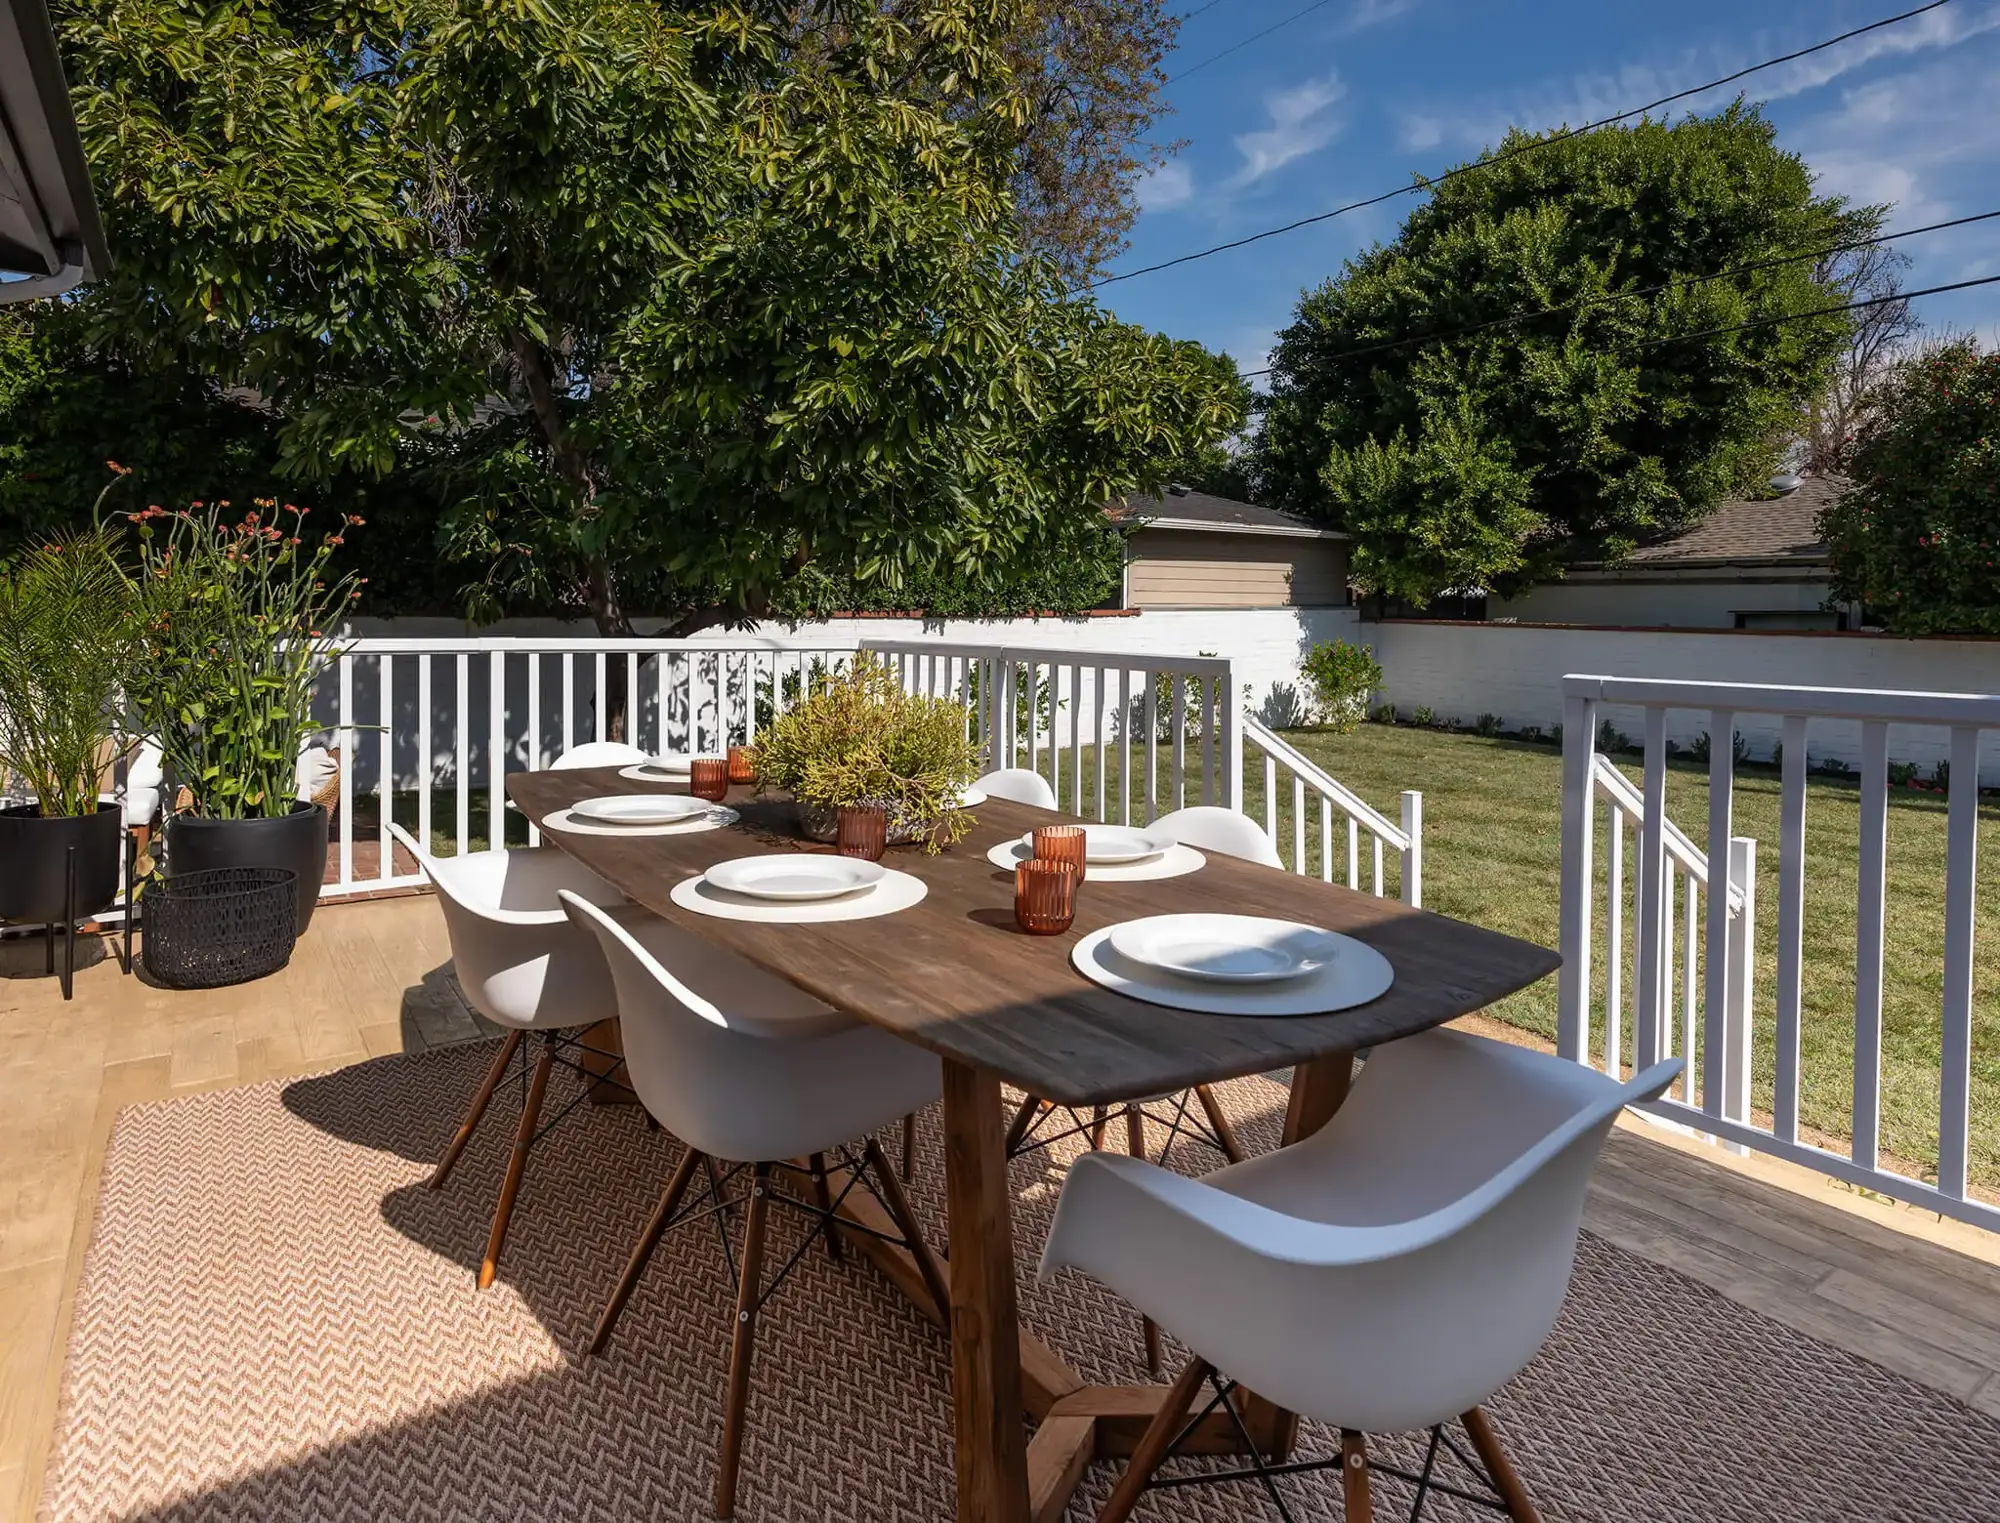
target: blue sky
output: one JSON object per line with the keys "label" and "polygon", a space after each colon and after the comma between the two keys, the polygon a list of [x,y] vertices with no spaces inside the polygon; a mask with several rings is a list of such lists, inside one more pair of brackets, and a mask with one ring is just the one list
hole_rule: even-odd
{"label": "blue sky", "polygon": [[[1514,123],[1539,129],[1605,117],[1912,7],[1918,0],[1687,0],[1671,5],[1593,0],[1336,0],[1211,64],[1202,61],[1305,7],[1310,0],[1219,0],[1184,25],[1167,95],[1175,110],[1160,133],[1188,144],[1144,183],[1130,250],[1109,271],[1134,269],[1386,190],[1478,155]],[[2000,208],[2000,0],[1954,0],[1943,8],[1672,108],[1717,109],[1739,90],[1766,103],[1783,145],[1804,155],[1825,191],[1892,205],[1891,229]],[[1125,319],[1229,351],[1244,370],[1257,369],[1302,292],[1337,271],[1345,257],[1393,235],[1414,199],[1402,199],[1165,272],[1103,286],[1098,299]],[[1905,240],[1911,288],[2000,273],[2000,222]],[[1989,345],[2000,340],[2000,285],[1924,299],[1918,308],[1932,326],[1975,330]]]}

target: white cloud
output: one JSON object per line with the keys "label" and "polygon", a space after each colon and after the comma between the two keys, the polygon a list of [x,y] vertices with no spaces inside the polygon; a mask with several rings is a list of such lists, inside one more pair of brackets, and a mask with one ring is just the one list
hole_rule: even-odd
{"label": "white cloud", "polygon": [[1295,160],[1318,151],[1337,138],[1344,124],[1333,109],[1347,93],[1336,72],[1267,94],[1263,101],[1272,123],[1268,129],[1238,135],[1234,140],[1243,164],[1229,183],[1232,189],[1254,184]]}
{"label": "white cloud", "polygon": [[1415,8],[1418,0],[1358,0],[1344,20],[1341,29],[1342,33],[1354,33],[1398,19]]}
{"label": "white cloud", "polygon": [[1186,164],[1173,160],[1166,160],[1155,165],[1138,180],[1135,197],[1142,212],[1160,212],[1183,205],[1194,197],[1194,185],[1192,171]]}
{"label": "white cloud", "polygon": [[1404,149],[1412,151],[1425,151],[1435,148],[1444,140],[1445,124],[1435,115],[1405,113],[1399,119],[1399,142]]}

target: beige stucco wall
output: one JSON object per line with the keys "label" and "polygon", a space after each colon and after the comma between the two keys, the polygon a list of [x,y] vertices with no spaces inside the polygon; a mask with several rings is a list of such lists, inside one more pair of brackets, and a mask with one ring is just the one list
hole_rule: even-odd
{"label": "beige stucco wall", "polygon": [[1128,547],[1126,605],[1138,609],[1252,608],[1345,606],[1346,602],[1346,542],[1275,535],[1235,534],[1146,528],[1133,536]]}

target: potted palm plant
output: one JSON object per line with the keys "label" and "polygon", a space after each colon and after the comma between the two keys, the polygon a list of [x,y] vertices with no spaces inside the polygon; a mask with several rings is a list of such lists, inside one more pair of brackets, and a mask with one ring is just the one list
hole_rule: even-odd
{"label": "potted palm plant", "polygon": [[928,841],[935,848],[958,838],[970,823],[956,801],[980,771],[981,751],[969,735],[965,708],[947,699],[904,692],[892,667],[863,653],[845,670],[824,681],[802,702],[774,720],[760,740],[757,757],[760,784],[789,791],[799,807],[800,830],[813,839],[834,840],[838,810],[845,807],[881,808],[887,815],[890,842]]}
{"label": "potted palm plant", "polygon": [[328,563],[353,515],[309,546],[304,533],[306,510],[263,498],[239,522],[225,522],[218,507],[168,512],[155,506],[129,516],[137,532],[141,678],[133,684],[135,706],[164,751],[172,810],[165,829],[167,873],[239,867],[286,869],[296,874],[298,933],[307,930],[324,876],[329,818],[323,805],[296,798],[297,758],[302,740],[316,729],[311,710],[315,677],[338,650],[326,633],[359,592],[359,578],[330,576]]}
{"label": "potted palm plant", "polygon": [[95,532],[53,540],[34,549],[0,576],[0,764],[15,787],[33,795],[33,801],[0,808],[0,919],[55,924],[105,909],[119,893],[121,809],[99,799],[103,778],[124,744],[118,722],[120,690],[128,669],[133,629],[129,586],[115,563],[110,536]]}

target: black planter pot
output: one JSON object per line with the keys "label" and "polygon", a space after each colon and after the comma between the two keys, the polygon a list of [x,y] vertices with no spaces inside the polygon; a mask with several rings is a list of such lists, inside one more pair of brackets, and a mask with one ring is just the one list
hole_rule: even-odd
{"label": "black planter pot", "polygon": [[287,816],[229,820],[175,815],[166,828],[166,870],[170,876],[188,872],[249,867],[287,869],[297,876],[297,933],[303,935],[310,924],[324,876],[328,847],[328,813],[322,806],[299,801]]}
{"label": "black planter pot", "polygon": [[[93,815],[44,817],[36,805],[18,805],[0,809],[0,920],[54,924],[98,913],[112,904],[119,892],[123,810],[118,804],[101,803]],[[65,903],[69,850],[75,846],[76,884],[74,905]]]}

